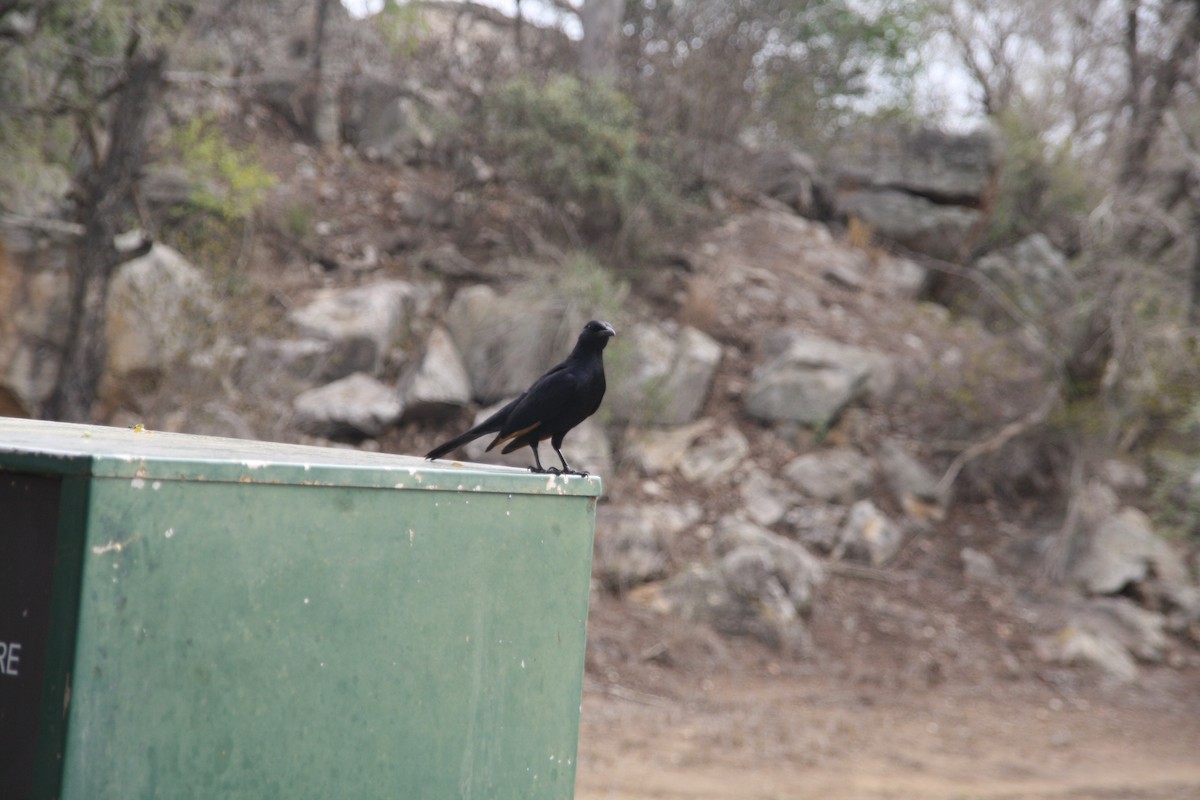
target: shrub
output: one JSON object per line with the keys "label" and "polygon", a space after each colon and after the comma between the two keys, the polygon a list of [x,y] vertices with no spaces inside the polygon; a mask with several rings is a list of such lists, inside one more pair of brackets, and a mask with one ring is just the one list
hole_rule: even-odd
{"label": "shrub", "polygon": [[572,76],[557,76],[542,86],[524,76],[505,83],[484,100],[486,145],[512,174],[552,204],[566,211],[585,240],[597,244],[606,241],[621,256],[631,256],[650,242],[650,231],[669,224],[677,217],[681,202],[666,171],[639,151],[638,114],[625,95],[602,83],[584,83]]}
{"label": "shrub", "polygon": [[253,153],[235,148],[225,140],[214,117],[205,115],[195,118],[173,131],[168,145],[175,153],[194,185],[190,200],[196,206],[230,221],[239,220],[249,216],[262,201],[274,182],[274,178],[261,164]]}

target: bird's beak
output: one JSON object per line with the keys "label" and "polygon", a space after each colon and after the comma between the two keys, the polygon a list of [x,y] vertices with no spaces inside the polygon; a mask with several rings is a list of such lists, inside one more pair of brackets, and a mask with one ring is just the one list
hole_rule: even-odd
{"label": "bird's beak", "polygon": [[604,335],[607,337],[614,337],[617,335],[615,330],[609,323],[604,323]]}

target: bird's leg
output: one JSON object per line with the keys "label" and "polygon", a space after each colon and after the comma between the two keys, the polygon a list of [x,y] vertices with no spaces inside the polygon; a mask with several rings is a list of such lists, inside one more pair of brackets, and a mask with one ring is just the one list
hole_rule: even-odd
{"label": "bird's leg", "polygon": [[529,467],[530,471],[534,473],[544,473],[548,471],[541,465],[538,450],[537,442],[532,442],[530,445],[535,461],[536,467]]}
{"label": "bird's leg", "polygon": [[585,471],[580,471],[572,470],[569,466],[559,446],[552,441],[552,445],[563,466],[560,474],[569,475],[575,475],[583,477],[586,477],[590,474]]}

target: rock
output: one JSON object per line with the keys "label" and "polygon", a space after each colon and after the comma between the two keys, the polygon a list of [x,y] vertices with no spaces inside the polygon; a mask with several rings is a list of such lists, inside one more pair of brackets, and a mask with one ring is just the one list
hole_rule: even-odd
{"label": "rock", "polygon": [[405,84],[368,76],[361,76],[342,86],[341,105],[345,110],[342,127],[345,140],[369,158],[403,163],[413,159],[436,142],[436,135],[429,121],[433,112],[425,97],[421,97]]}
{"label": "rock", "polygon": [[1138,669],[1136,663],[1125,648],[1111,636],[1069,624],[1052,637],[1043,638],[1035,641],[1036,652],[1043,660],[1072,665],[1087,665],[1092,666],[1123,683],[1130,683],[1138,678]]}
{"label": "rock", "polygon": [[440,245],[422,250],[413,256],[413,260],[418,267],[425,269],[442,278],[459,279],[472,279],[477,280],[485,276],[485,272],[479,266],[462,254],[453,243],[445,243]]}
{"label": "rock", "polygon": [[894,126],[873,128],[859,135],[844,137],[835,148],[833,159],[837,165],[839,186],[896,187],[914,195],[926,197],[940,204],[958,205],[976,208],[985,206],[994,186],[1003,156],[1003,142],[994,130],[983,129],[967,134],[948,133],[929,128],[909,129]]}
{"label": "rock", "polygon": [[752,637],[788,653],[799,653],[808,647],[809,638],[801,617],[810,607],[815,589],[822,579],[820,564],[799,545],[745,521],[729,518],[721,522],[711,550],[718,560],[707,566],[694,565],[666,581],[661,588],[661,597],[667,609],[687,619],[703,622],[726,634]]}
{"label": "rock", "polygon": [[634,464],[647,476],[676,471],[683,462],[689,449],[697,439],[709,433],[715,427],[715,421],[709,417],[688,425],[660,430],[644,430],[631,427],[626,432],[623,456]]}
{"label": "rock", "polygon": [[619,592],[649,581],[664,577],[669,558],[666,543],[673,537],[696,523],[701,515],[700,508],[693,504],[685,506],[666,505],[631,507],[602,506],[597,512],[595,557],[593,572],[610,591]]}
{"label": "rock", "polygon": [[810,610],[817,589],[824,580],[824,570],[819,560],[813,556],[800,544],[770,531],[752,522],[732,516],[726,516],[720,520],[709,544],[710,551],[714,556],[722,557],[739,549],[751,547],[763,550],[770,556],[771,573],[779,580],[796,611],[805,612]]}
{"label": "rock", "polygon": [[924,293],[929,282],[929,270],[910,259],[890,254],[884,253],[876,257],[874,270],[872,274],[872,284],[879,293],[891,297],[912,300],[916,300]]}
{"label": "rock", "polygon": [[986,221],[983,213],[975,209],[952,205],[943,205],[909,192],[891,188],[857,189],[838,196],[837,208],[841,216],[858,219],[867,224],[874,233],[915,252],[923,253],[940,259],[959,262],[964,259],[974,238]]}
{"label": "rock", "polygon": [[964,573],[969,580],[979,583],[992,583],[997,580],[998,575],[994,560],[987,554],[969,547],[964,547],[960,552],[960,556],[963,566]]}
{"label": "rock", "polygon": [[521,393],[548,369],[560,361],[572,348],[585,320],[573,320],[560,309],[532,308],[528,305],[508,302],[487,285],[480,284],[461,289],[455,294],[445,315],[444,321],[470,375],[474,400],[487,404]]}
{"label": "rock", "polygon": [[873,462],[853,448],[837,447],[809,453],[797,457],[784,468],[783,474],[800,492],[809,497],[823,501],[848,505],[867,496],[872,489],[875,469]]}
{"label": "rock", "polygon": [[866,395],[868,381],[881,362],[878,355],[863,349],[812,336],[797,335],[789,337],[788,345],[777,355],[754,371],[751,385],[744,397],[745,408],[752,417],[769,422],[795,422],[820,428],[829,428],[846,405]]}
{"label": "rock", "polygon": [[767,195],[787,205],[803,217],[825,217],[829,189],[825,186],[816,161],[810,155],[794,148],[781,146],[768,149],[752,154],[747,167],[747,178],[751,190]]}
{"label": "rock", "polygon": [[406,372],[400,381],[397,390],[404,406],[404,419],[440,417],[466,405],[471,401],[471,388],[470,379],[460,356],[448,332],[439,326],[432,330],[426,342],[425,351],[419,362]]}
{"label": "rock", "polygon": [[838,542],[833,551],[833,557],[864,561],[873,566],[880,566],[887,563],[899,550],[904,540],[904,532],[869,500],[860,500],[853,505],[840,532]]}
{"label": "rock", "polygon": [[839,537],[841,526],[848,510],[839,505],[833,505],[817,502],[809,502],[794,506],[785,515],[783,522],[799,542],[810,548],[814,548],[824,553],[830,553],[836,545]]}
{"label": "rock", "polygon": [[290,313],[289,318],[305,336],[328,341],[334,346],[325,378],[338,378],[357,372],[378,373],[386,356],[417,306],[419,290],[412,284],[404,281],[382,281],[350,289],[327,289],[319,291],[309,304]]}
{"label": "rock", "polygon": [[[1078,282],[1069,267],[1066,256],[1054,247],[1048,238],[1040,233],[1035,233],[1006,248],[989,253],[976,261],[973,268],[988,278],[1026,315],[1063,338],[1070,332],[1066,326],[1073,317],[1061,313],[1062,309],[1074,306],[1079,292]],[[996,309],[995,300],[981,295],[970,307],[975,314],[991,324],[1007,329],[1017,324],[1008,312]]]}
{"label": "rock", "polygon": [[1126,598],[1102,598],[1090,602],[1073,612],[1069,621],[1055,637],[1035,642],[1041,657],[1066,663],[1087,663],[1098,667],[1108,674],[1123,682],[1133,681],[1138,675],[1136,660],[1157,664],[1162,661],[1168,644],[1165,632],[1166,619],[1162,614],[1142,609]]}
{"label": "rock", "polygon": [[303,392],[293,402],[299,427],[311,433],[328,438],[347,438],[376,437],[399,419],[402,411],[402,404],[393,389],[361,371],[324,386]]}
{"label": "rock", "polygon": [[939,480],[907,451],[902,444],[893,439],[886,439],[880,444],[877,454],[880,468],[888,485],[897,501],[911,517],[929,516],[929,506],[941,506],[946,500],[939,495],[938,484]]}
{"label": "rock", "polygon": [[1071,573],[1090,593],[1103,595],[1119,593],[1129,585],[1143,582],[1152,575],[1168,583],[1186,583],[1186,568],[1181,558],[1175,554],[1166,542],[1154,534],[1151,521],[1142,511],[1126,506],[1105,519],[1091,532],[1081,555],[1072,566]]}
{"label": "rock", "polygon": [[1156,582],[1153,586],[1153,594],[1167,611],[1167,627],[1173,634],[1190,636],[1194,643],[1200,644],[1200,586]]}
{"label": "rock", "polygon": [[658,326],[640,325],[631,330],[632,348],[638,355],[637,367],[632,375],[625,376],[611,387],[610,408],[617,419],[648,425],[679,425],[693,421],[702,410],[709,393],[714,375],[721,358],[721,346],[705,333],[686,325],[674,337]]}
{"label": "rock", "polygon": [[204,275],[176,251],[164,245],[155,244],[147,254],[118,266],[110,284],[106,333],[108,340],[108,378],[118,384],[136,378],[154,383],[182,357],[196,347],[197,342],[212,324],[218,308],[210,285]]}
{"label": "rock", "polygon": [[782,519],[787,511],[799,500],[795,493],[787,488],[782,482],[760,469],[754,469],[738,483],[738,489],[746,512],[755,523],[766,526],[774,525]]}
{"label": "rock", "polygon": [[1104,630],[1115,638],[1137,659],[1149,663],[1160,663],[1167,649],[1167,638],[1165,633],[1166,617],[1160,613],[1141,608],[1127,598],[1117,597],[1113,598],[1098,598],[1088,604],[1088,624],[1098,630]]}
{"label": "rock", "polygon": [[236,368],[235,373],[238,386],[245,391],[256,394],[294,394],[317,383],[330,379],[330,365],[334,352],[333,346],[329,341],[313,339],[297,339],[279,340],[256,336],[247,347]]}
{"label": "rock", "polygon": [[679,469],[680,473],[686,480],[708,484],[725,477],[740,465],[749,454],[749,443],[745,436],[734,426],[730,426],[712,436],[706,436],[690,448]]}
{"label": "rock", "polygon": [[1147,475],[1140,465],[1115,458],[1110,458],[1100,463],[1097,469],[1097,476],[1114,490],[1118,492],[1144,490],[1149,485]]}

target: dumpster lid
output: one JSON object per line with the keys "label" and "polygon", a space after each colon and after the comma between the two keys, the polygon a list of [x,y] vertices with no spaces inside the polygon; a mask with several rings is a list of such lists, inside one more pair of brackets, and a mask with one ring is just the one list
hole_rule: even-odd
{"label": "dumpster lid", "polygon": [[366,452],[360,450],[299,445],[123,428],[0,417],[0,470],[152,480],[183,480],[437,490],[595,496],[601,493],[601,478],[531,473],[520,468],[457,462],[449,460],[429,461],[419,457]]}

